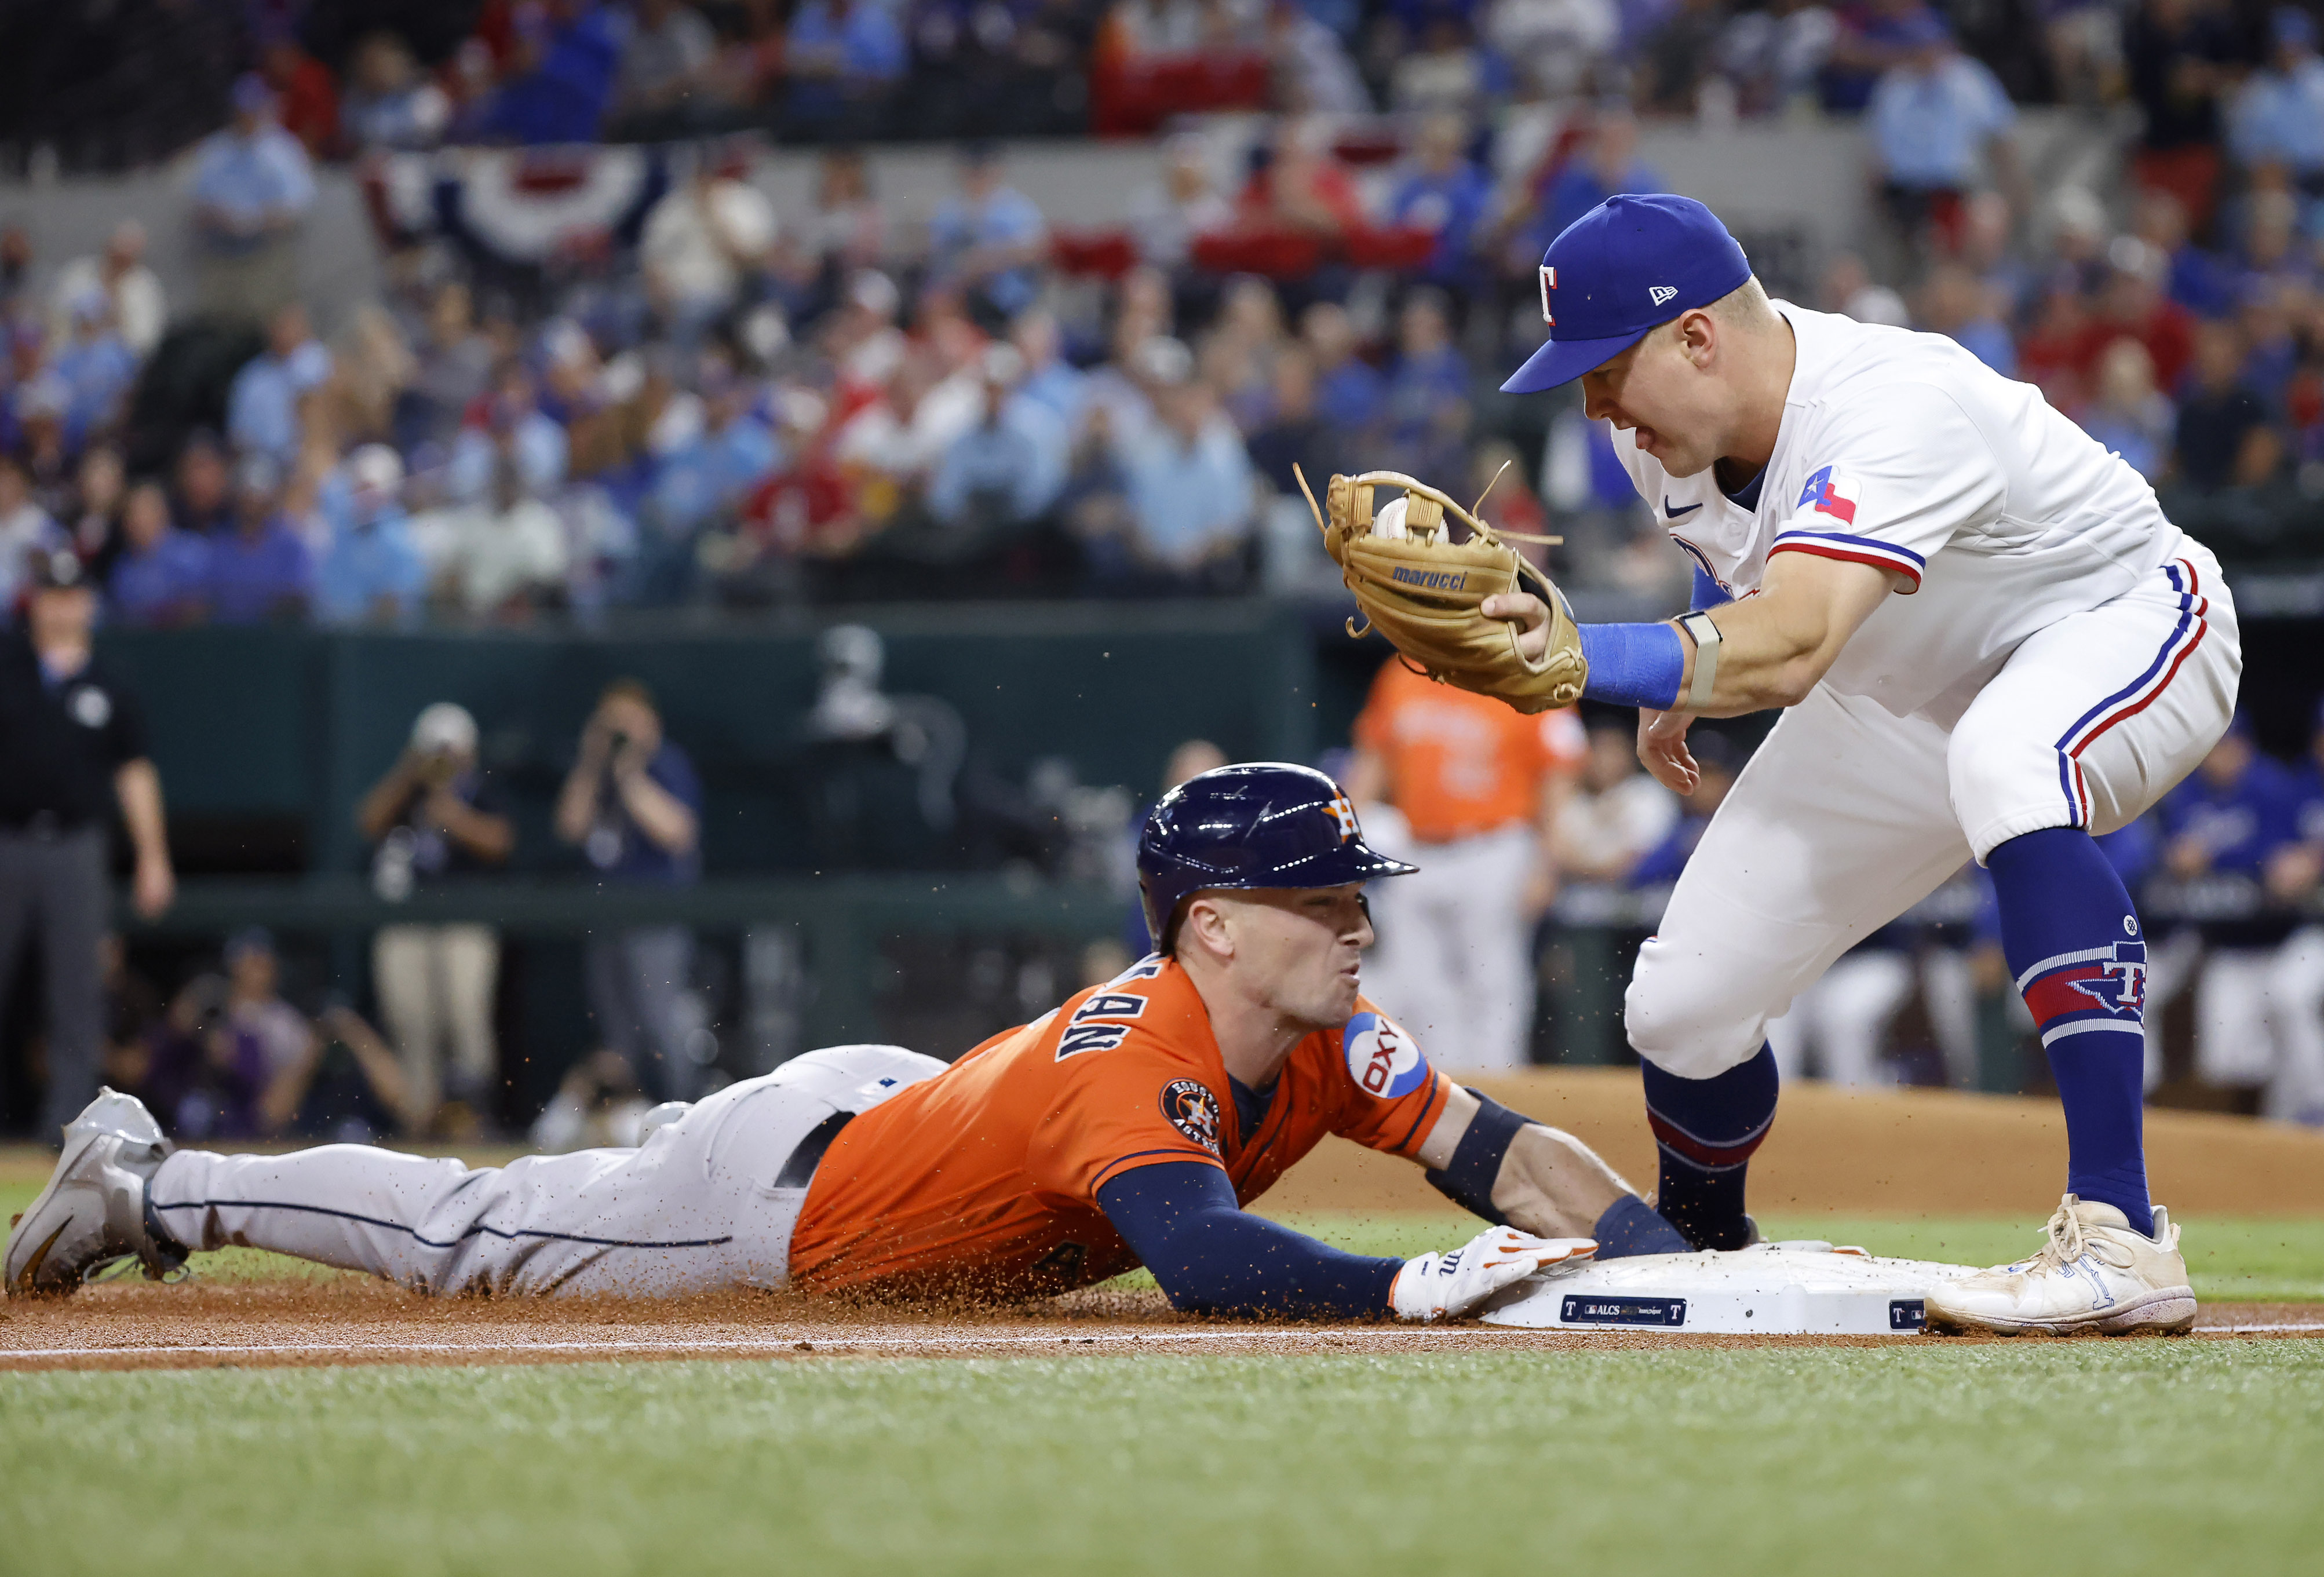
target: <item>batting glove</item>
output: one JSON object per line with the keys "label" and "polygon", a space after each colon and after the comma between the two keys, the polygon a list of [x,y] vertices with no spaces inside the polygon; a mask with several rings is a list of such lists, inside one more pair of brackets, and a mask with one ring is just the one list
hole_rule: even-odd
{"label": "batting glove", "polygon": [[1597,1244],[1589,1239],[1542,1239],[1503,1226],[1488,1230],[1457,1250],[1426,1254],[1407,1261],[1390,1286],[1389,1307],[1399,1319],[1425,1322],[1469,1314],[1498,1291],[1554,1266],[1582,1262],[1594,1254]]}

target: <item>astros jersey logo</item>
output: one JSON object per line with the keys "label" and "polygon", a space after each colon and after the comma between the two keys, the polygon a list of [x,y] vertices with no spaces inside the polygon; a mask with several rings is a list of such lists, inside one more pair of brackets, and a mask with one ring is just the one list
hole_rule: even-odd
{"label": "astros jersey logo", "polygon": [[1342,793],[1322,807],[1338,825],[1341,841],[1344,843],[1355,835],[1358,830],[1358,825],[1351,803]]}
{"label": "astros jersey logo", "polygon": [[2115,943],[2113,961],[2099,963],[2100,973],[2093,977],[2067,980],[2072,990],[2096,1001],[2112,1013],[2136,1015],[2143,1008],[2146,964],[2144,943]]}
{"label": "astros jersey logo", "polygon": [[1160,1102],[1163,1114],[1178,1131],[1213,1154],[1220,1155],[1220,1106],[1213,1091],[1196,1080],[1177,1079],[1167,1085],[1161,1093]]}
{"label": "astros jersey logo", "polygon": [[1368,1093],[1383,1100],[1399,1098],[1420,1087],[1429,1076],[1429,1069],[1416,1044],[1400,1028],[1382,1015],[1368,1011],[1354,1015],[1343,1030],[1343,1049],[1351,1076]]}
{"label": "astros jersey logo", "polygon": [[1553,267],[1544,265],[1539,268],[1542,314],[1545,324],[1554,327],[1554,322],[1551,301],[1551,293],[1556,287],[1555,272]]}
{"label": "astros jersey logo", "polygon": [[1795,508],[1809,508],[1831,516],[1843,523],[1854,524],[1858,499],[1857,490],[1845,480],[1834,466],[1826,466],[1808,477]]}

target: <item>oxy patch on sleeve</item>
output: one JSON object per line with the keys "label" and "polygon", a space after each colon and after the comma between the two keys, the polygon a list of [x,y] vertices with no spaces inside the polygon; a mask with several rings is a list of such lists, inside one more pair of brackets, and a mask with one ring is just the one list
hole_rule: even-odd
{"label": "oxy patch on sleeve", "polygon": [[1417,1090],[1430,1078],[1430,1070],[1416,1039],[1386,1016],[1370,1010],[1354,1015],[1343,1030],[1343,1052],[1351,1079],[1367,1093],[1382,1100],[1394,1100]]}

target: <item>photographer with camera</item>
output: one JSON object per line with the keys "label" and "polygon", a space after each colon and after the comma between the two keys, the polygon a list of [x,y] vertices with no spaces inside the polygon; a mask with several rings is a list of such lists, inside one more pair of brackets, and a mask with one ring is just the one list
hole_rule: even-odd
{"label": "photographer with camera", "polygon": [[[667,739],[650,692],[639,679],[623,678],[608,684],[582,733],[577,757],[556,803],[555,827],[561,840],[577,845],[604,883],[692,884],[700,874],[699,831],[703,798],[698,776],[685,752]],[[689,1054],[687,1001],[694,938],[682,924],[592,933],[586,952],[587,990],[601,1046],[622,1055],[658,1101],[688,1101],[699,1094],[703,1065]]]}
{"label": "photographer with camera", "polygon": [[[412,1135],[425,1135],[456,1105],[463,1115],[462,1129],[487,1120],[493,1110],[499,1069],[493,1022],[500,951],[499,934],[486,924],[383,926],[374,939],[374,979],[381,1012],[402,1063],[408,1093],[404,1114]],[[504,864],[514,845],[514,830],[492,781],[478,767],[478,728],[471,714],[453,702],[438,702],[420,713],[405,751],[356,807],[357,827],[374,845],[373,880],[382,899],[400,903],[418,888],[461,880]]]}

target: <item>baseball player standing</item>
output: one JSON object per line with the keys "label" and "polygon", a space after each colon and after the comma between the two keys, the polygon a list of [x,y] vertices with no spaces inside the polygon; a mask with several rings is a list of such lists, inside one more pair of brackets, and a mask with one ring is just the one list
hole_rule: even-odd
{"label": "baseball player standing", "polygon": [[[136,1100],[106,1090],[67,1130],[60,1165],[10,1239],[5,1269],[10,1295],[68,1292],[106,1262],[131,1258],[161,1276],[196,1250],[243,1243],[381,1275],[428,1292],[667,1294],[784,1285],[899,1296],[937,1293],[1010,1298],[1066,1291],[1145,1264],[1176,1306],[1198,1311],[1429,1320],[1468,1313],[1512,1283],[1572,1259],[1685,1250],[1685,1240],[1583,1144],[1462,1088],[1430,1066],[1416,1041],[1358,993],[1368,881],[1410,872],[1364,844],[1353,807],[1331,779],[1303,767],[1264,763],[1216,769],[1171,790],[1148,816],[1139,851],[1141,893],[1158,953],[946,1065],[896,1046],[825,1047],[687,1107],[638,1146],[525,1158],[494,1169],[345,1144],[270,1157],[171,1150]],[[1244,1209],[1329,1133],[1419,1163],[1440,1191],[1496,1224],[1460,1250],[1405,1259],[1346,1254]]]}
{"label": "baseball player standing", "polygon": [[[2135,818],[2196,765],[2229,724],[2241,668],[2235,609],[2213,557],[2166,520],[2142,477],[2023,384],[1999,377],[1949,340],[1772,302],[1717,217],[1682,197],[1610,198],[1555,238],[1539,271],[1550,339],[1503,387],[1522,393],[1581,381],[1589,416],[1612,421],[1623,465],[1697,570],[1696,611],[1664,623],[1582,626],[1588,696],[1640,707],[1639,752],[1655,777],[1683,791],[1696,777],[1685,736],[1692,718],[1786,709],[1714,818],[1637,965],[1625,1011],[1661,1154],[1660,1211],[1700,1245],[1726,1248],[1748,1241],[1744,1173],[1775,1114],[1778,1080],[1765,1027],[1834,960],[1975,857],[1992,874],[2008,964],[2040,1027],[2069,1127],[2068,1191],[2038,1255],[1931,1295],[1932,1329],[2116,1333],[2188,1330],[2196,1311],[2176,1228],[2149,1200],[2141,1130],[2145,936],[2124,886],[2092,839]],[[1485,602],[1484,614],[1522,620],[1536,653],[1553,624],[1538,598],[1509,594]]]}
{"label": "baseball player standing", "polygon": [[[1474,1070],[1525,1066],[1533,1018],[1535,968],[1529,947],[1533,919],[1554,896],[1555,877],[1548,839],[1571,795],[1588,742],[1580,720],[1569,708],[1525,716],[1485,696],[1430,682],[1397,657],[1382,666],[1354,729],[1356,749],[1347,772],[1349,793],[1373,823],[1373,842],[1393,855],[1410,854],[1419,869],[1411,878],[1377,889],[1372,898],[1382,938],[1367,965],[1370,987],[1452,1065]],[[1380,836],[1381,823],[1402,824],[1396,835]]]}

